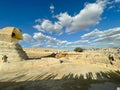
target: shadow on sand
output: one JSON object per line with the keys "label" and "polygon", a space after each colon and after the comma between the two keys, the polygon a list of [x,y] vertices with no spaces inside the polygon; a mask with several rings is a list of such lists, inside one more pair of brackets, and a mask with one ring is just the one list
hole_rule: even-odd
{"label": "shadow on sand", "polygon": [[[22,75],[15,78],[10,79],[6,82],[0,82],[0,90],[117,90],[117,87],[120,87],[120,71],[116,71],[112,72],[114,71],[102,72],[103,71],[95,73],[94,72],[94,76],[92,72],[87,73],[84,75],[80,74],[80,75],[69,73],[68,75],[63,75],[61,79],[54,79],[59,75],[57,74],[50,74],[46,73],[42,75],[32,76],[28,78],[25,78],[26,75]],[[99,89],[91,88],[91,87],[92,84],[99,84],[104,85],[98,88]],[[109,84],[105,86],[104,84],[108,82],[111,83],[115,84],[113,85],[115,86],[111,86],[111,84]],[[15,80],[23,79],[24,77],[24,81],[15,82],[17,81]],[[96,78],[93,77],[96,76]]]}
{"label": "shadow on sand", "polygon": [[29,57],[25,60],[33,60],[38,59],[38,60],[42,58],[46,58],[51,57],[55,58],[56,54],[57,53],[51,53],[50,55],[42,56],[33,57],[27,56]]}

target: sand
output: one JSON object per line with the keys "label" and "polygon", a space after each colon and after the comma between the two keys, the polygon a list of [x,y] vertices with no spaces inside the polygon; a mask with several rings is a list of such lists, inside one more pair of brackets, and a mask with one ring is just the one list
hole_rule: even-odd
{"label": "sand", "polygon": [[[83,53],[81,53],[78,55],[74,54],[74,56],[70,55],[72,57],[63,57],[58,59],[53,57],[47,57],[36,59],[30,59],[26,61],[17,62],[7,63],[2,63],[0,66],[0,90],[119,90],[120,84],[120,72],[119,65],[116,64],[117,63],[120,61],[118,60],[115,62],[115,65],[111,65],[107,62],[108,63],[104,63],[104,61],[100,61],[93,58],[93,56],[86,59]],[[60,60],[63,60],[63,63],[60,63]],[[77,57],[79,56],[80,58]]]}

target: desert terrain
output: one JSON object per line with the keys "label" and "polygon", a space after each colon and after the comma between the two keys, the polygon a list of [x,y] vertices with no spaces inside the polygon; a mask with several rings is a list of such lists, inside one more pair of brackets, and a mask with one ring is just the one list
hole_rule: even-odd
{"label": "desert terrain", "polygon": [[[21,61],[10,62],[0,63],[0,90],[120,90],[120,54],[117,54],[117,50],[109,48],[109,49],[88,50],[84,50],[83,52],[76,52],[72,51],[60,50],[48,48],[23,48],[23,49],[26,53],[28,55],[28,59]],[[114,59],[111,64],[109,59],[108,56],[110,52],[112,54]]]}

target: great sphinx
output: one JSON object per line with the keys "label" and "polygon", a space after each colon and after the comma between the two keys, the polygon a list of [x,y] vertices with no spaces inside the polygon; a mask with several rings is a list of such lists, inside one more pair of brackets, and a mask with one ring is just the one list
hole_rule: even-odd
{"label": "great sphinx", "polygon": [[22,32],[20,29],[13,27],[5,27],[7,28],[0,29],[0,61],[2,58],[2,56],[6,55],[8,58],[7,62],[8,60],[8,62],[19,61],[26,60],[28,58],[26,53],[24,52],[22,48],[18,42],[23,39]]}

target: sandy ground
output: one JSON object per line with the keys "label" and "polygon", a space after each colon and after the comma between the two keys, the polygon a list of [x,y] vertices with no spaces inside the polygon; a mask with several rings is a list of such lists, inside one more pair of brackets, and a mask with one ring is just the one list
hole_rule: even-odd
{"label": "sandy ground", "polygon": [[[120,90],[120,61],[118,57],[119,56],[115,56],[115,60],[112,66],[109,62],[106,55],[101,51],[87,51],[82,53],[68,52],[67,51],[68,55],[65,57],[60,58],[46,57],[54,52],[61,52],[51,49],[50,50],[44,49],[25,49],[27,53],[30,58],[26,61],[11,62],[3,63],[0,64],[0,90]],[[64,62],[60,63],[61,59]]]}
{"label": "sandy ground", "polygon": [[[51,60],[46,60],[46,62],[43,58],[44,62],[42,61],[38,60],[36,66],[35,64],[31,67],[29,66],[28,68],[30,69],[25,69],[25,70],[18,68],[20,69],[16,70],[18,65],[22,67],[23,63],[16,62],[17,67],[14,62],[14,68],[16,68],[14,71],[15,72],[9,72],[12,68],[13,70],[13,64],[11,64],[11,69],[9,69],[9,71],[2,71],[1,69],[0,76],[0,90],[118,90],[116,89],[120,87],[120,73],[119,68],[109,65],[109,67],[105,67],[107,66],[103,64],[96,64],[84,63],[74,62],[74,63],[69,61],[69,62],[60,63],[59,60],[53,64],[51,64]],[[27,66],[30,63],[35,61],[29,60],[31,61],[27,61]],[[7,67],[5,68],[8,68],[6,64],[2,65]],[[44,63],[44,65],[39,65],[37,64],[42,64]],[[52,62],[54,62],[53,60]]]}

